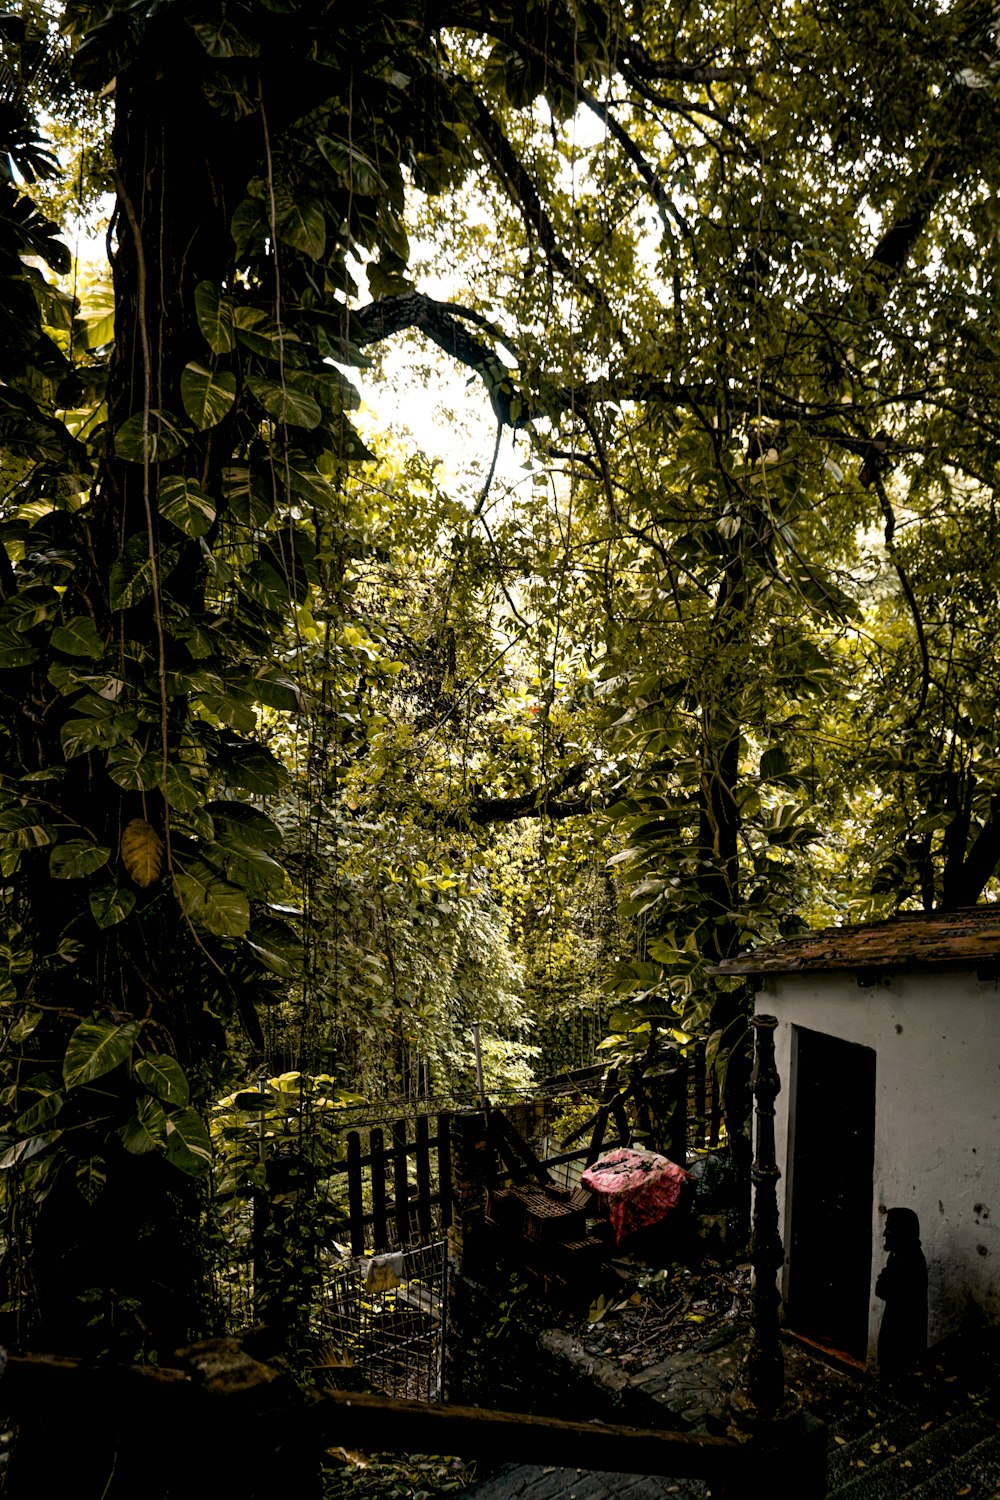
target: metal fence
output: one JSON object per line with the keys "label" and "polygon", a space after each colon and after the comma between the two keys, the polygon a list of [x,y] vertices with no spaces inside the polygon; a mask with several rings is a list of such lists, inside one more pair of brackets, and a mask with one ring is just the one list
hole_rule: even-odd
{"label": "metal fence", "polygon": [[336,1269],[327,1280],[317,1318],[318,1351],[315,1371],[322,1384],[341,1389],[367,1388],[389,1396],[432,1402],[442,1400],[444,1346],[446,1333],[447,1279],[446,1241],[440,1240],[433,1243],[351,1261]]}

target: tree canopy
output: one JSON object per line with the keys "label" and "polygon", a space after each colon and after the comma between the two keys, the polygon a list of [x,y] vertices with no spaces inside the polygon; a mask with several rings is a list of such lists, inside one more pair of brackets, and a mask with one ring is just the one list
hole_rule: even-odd
{"label": "tree canopy", "polygon": [[[6,1202],[33,1225],[6,1299],[63,1339],[148,1351],[173,1347],[210,1317],[193,1230],[213,1149],[204,1111],[263,1062],[308,1063],[344,1089],[461,1079],[468,1019],[488,1021],[498,1078],[524,1079],[554,1013],[617,998],[613,1032],[645,1056],[651,1028],[710,1039],[736,1130],[745,1110],[745,994],[709,971],[748,942],[814,919],[971,903],[992,892],[1000,851],[1000,683],[997,679],[997,127],[995,11],[980,3],[692,3],[675,12],[612,0],[454,5],[388,0],[349,11],[313,0],[28,0],[0,21],[0,833]],[[406,342],[416,379],[468,378],[478,472],[366,410],[360,394],[392,388],[387,351]],[[78,253],[103,191],[113,196],[103,268]],[[186,1290],[164,1267],[191,1260]]]}

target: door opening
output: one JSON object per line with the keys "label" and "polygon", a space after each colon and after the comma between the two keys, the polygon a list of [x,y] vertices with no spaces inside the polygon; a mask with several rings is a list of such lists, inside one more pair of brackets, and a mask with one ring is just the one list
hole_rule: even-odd
{"label": "door opening", "polygon": [[867,1350],[871,1270],[875,1102],[875,1051],[802,1027],[796,1027],[795,1089],[789,1189],[791,1205],[788,1292],[785,1317],[789,1329],[824,1347],[864,1361]]}

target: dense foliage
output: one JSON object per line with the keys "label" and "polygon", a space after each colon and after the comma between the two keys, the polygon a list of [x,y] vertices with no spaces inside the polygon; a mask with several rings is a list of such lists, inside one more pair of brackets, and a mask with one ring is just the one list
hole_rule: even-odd
{"label": "dense foliage", "polygon": [[[7,1308],[54,1345],[155,1353],[212,1324],[200,1222],[212,1153],[254,1127],[227,1099],[255,1076],[322,1075],[309,1097],[335,1108],[340,1089],[427,1097],[472,1087],[467,1023],[483,1020],[493,1086],[571,1061],[608,1017],[623,1049],[656,1066],[651,1034],[710,1037],[735,1132],[746,1114],[745,996],[708,972],[750,939],[814,918],[975,901],[990,890],[1000,851],[995,513],[997,186],[995,13],[985,4],[695,4],[676,14],[610,0],[436,6],[393,0],[351,11],[310,0],[37,0],[0,19],[0,676],[3,1076]],[[362,409],[395,379],[385,350],[405,339],[425,382],[467,376],[466,435],[441,470],[424,439]],[[105,189],[114,194],[104,269],[77,253]],[[249,1202],[259,1161],[231,1151],[225,1192]]]}

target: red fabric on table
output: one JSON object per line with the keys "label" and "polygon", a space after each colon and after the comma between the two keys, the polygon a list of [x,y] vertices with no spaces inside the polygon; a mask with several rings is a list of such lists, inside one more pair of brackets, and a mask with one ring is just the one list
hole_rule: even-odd
{"label": "red fabric on table", "polygon": [[662,1221],[677,1204],[684,1182],[692,1180],[692,1175],[666,1158],[655,1153],[622,1148],[604,1155],[581,1175],[581,1184],[596,1195],[600,1212],[608,1219],[614,1231],[616,1246],[637,1231]]}

